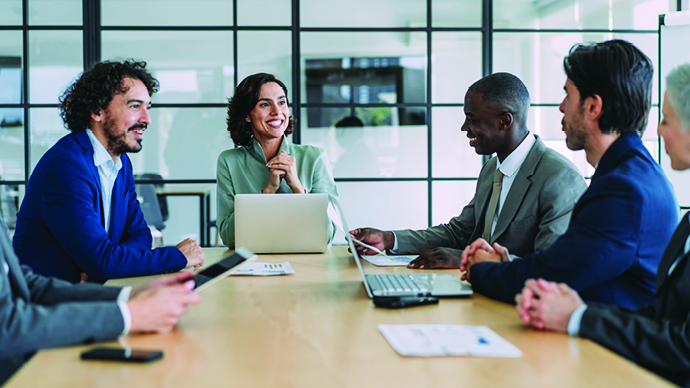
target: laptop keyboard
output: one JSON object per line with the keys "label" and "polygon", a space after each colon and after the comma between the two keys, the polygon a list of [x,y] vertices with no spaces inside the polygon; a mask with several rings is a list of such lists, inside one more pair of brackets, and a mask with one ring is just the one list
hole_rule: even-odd
{"label": "laptop keyboard", "polygon": [[425,294],[428,291],[426,287],[418,285],[410,275],[400,274],[372,274],[382,287],[383,294],[394,293],[399,293],[403,292],[408,293],[421,293]]}

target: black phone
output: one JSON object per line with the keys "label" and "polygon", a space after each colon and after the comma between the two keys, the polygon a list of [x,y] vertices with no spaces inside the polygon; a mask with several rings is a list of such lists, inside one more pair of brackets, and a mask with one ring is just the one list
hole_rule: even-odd
{"label": "black phone", "polygon": [[430,304],[438,304],[438,298],[434,297],[378,297],[373,299],[374,304],[378,307],[388,308],[392,309],[395,308],[399,308]]}
{"label": "black phone", "polygon": [[116,361],[139,362],[150,362],[159,359],[163,357],[163,352],[155,350],[148,350],[125,348],[118,348],[98,347],[81,353],[81,359],[88,360],[107,360]]}

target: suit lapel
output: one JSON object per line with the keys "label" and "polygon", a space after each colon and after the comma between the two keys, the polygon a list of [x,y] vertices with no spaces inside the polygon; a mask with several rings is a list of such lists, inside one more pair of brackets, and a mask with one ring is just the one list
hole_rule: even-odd
{"label": "suit lapel", "polygon": [[493,177],[495,172],[497,161],[496,156],[487,162],[478,180],[476,193],[475,196],[475,228],[473,234],[469,242],[471,243],[477,238],[481,237],[484,227],[486,215],[486,208],[490,198],[493,185]]}
{"label": "suit lapel", "polygon": [[108,231],[109,238],[113,243],[117,243],[120,241],[124,227],[126,211],[122,211],[127,208],[125,192],[124,173],[125,169],[128,168],[127,157],[124,153],[121,157],[121,159],[123,166],[118,173],[113,189],[111,198],[110,219],[110,227]]}
{"label": "suit lapel", "polygon": [[539,161],[545,152],[545,147],[538,136],[536,136],[535,142],[517,172],[502,208],[500,211],[496,226],[492,235],[492,243],[498,239],[505,231],[516,215],[531,184],[530,178],[533,174]]}
{"label": "suit lapel", "polygon": [[[665,250],[657,272],[657,289],[659,290],[667,278],[669,269],[677,257],[682,253],[687,239],[690,234],[690,221],[689,223],[690,212],[688,212],[681,221],[668,244],[666,250]],[[681,260],[686,260],[688,255],[687,253]]]}
{"label": "suit lapel", "polygon": [[82,155],[85,163],[88,167],[95,187],[97,191],[97,197],[93,204],[99,209],[101,225],[105,227],[105,219],[103,209],[100,176],[97,168],[94,163],[94,151],[88,136],[84,130],[83,132],[73,132],[72,134],[75,138],[78,144],[82,147],[83,151]]}

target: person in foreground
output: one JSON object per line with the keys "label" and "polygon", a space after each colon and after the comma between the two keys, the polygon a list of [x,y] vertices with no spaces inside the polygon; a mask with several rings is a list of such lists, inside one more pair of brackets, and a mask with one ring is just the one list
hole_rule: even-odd
{"label": "person in foreground", "polygon": [[42,349],[116,339],[120,335],[138,332],[168,332],[172,330],[179,317],[187,312],[187,305],[201,303],[201,296],[191,292],[194,284],[192,272],[184,272],[159,278],[135,289],[129,287],[119,288],[87,283],[74,284],[57,279],[34,274],[28,266],[20,265],[17,257],[13,251],[4,222],[0,219],[0,386],[36,351]]}
{"label": "person in foreground", "polygon": [[[295,120],[289,112],[288,91],[284,83],[268,73],[259,73],[247,77],[238,85],[228,107],[227,128],[237,148],[226,150],[219,155],[217,167],[217,223],[223,243],[231,248],[235,242],[234,194],[313,193],[328,193],[331,200],[337,200],[338,192],[326,153],[320,148],[313,146],[291,144],[286,137],[294,132]],[[328,241],[330,242],[336,231],[332,222],[329,227]],[[286,227],[282,225],[275,225],[279,228]],[[266,220],[268,226],[271,220]]]}
{"label": "person in foreground", "polygon": [[152,249],[152,237],[138,202],[134,182],[131,163],[126,153],[140,151],[144,132],[151,121],[149,116],[150,96],[158,89],[158,82],[145,70],[146,62],[101,62],[86,72],[66,90],[61,99],[61,116],[71,133],[63,137],[43,155],[30,177],[25,196],[18,213],[13,245],[16,253],[22,263],[28,265],[39,274],[56,277],[72,282],[84,281],[103,282],[109,279],[176,271],[184,268],[203,264],[204,255],[197,242],[187,239],[177,246]]}
{"label": "person in foreground", "polygon": [[[590,339],[677,384],[690,386],[690,294],[687,290],[690,286],[690,213],[686,213],[663,253],[657,274],[656,291],[653,303],[636,310],[630,310],[595,304],[584,304],[576,292],[565,284],[545,281],[541,279],[527,281],[521,293],[516,296],[519,317],[536,328],[567,332],[571,335]],[[666,151],[670,157],[672,169],[685,170],[690,169],[690,64],[684,64],[670,72],[666,79],[666,90],[662,107],[663,118],[658,127],[658,134],[664,138]]]}
{"label": "person in foreground", "polygon": [[651,61],[631,43],[619,39],[601,43],[573,46],[564,60],[564,66],[567,77],[564,88],[566,95],[559,109],[564,115],[562,122],[568,148],[575,150],[584,149],[588,163],[596,168],[589,187],[574,207],[568,230],[548,248],[508,262],[506,249],[498,245],[491,246],[484,240],[475,241],[463,254],[463,267],[474,291],[512,304],[527,279],[540,277],[566,283],[580,292],[585,300],[631,308],[637,308],[652,302],[656,272],[663,249],[669,240],[678,221],[678,207],[671,186],[660,167],[639,139],[646,126],[651,103],[653,67]]}
{"label": "person in foreground", "polygon": [[[491,242],[496,242],[509,247],[513,254],[524,255],[547,248],[566,230],[573,206],[587,187],[582,176],[573,164],[560,154],[546,147],[538,136],[531,135],[527,127],[527,118],[530,102],[529,93],[520,79],[509,73],[495,73],[475,82],[466,92],[464,110],[466,119],[461,128],[478,154],[489,155],[496,153],[483,167],[479,175],[474,197],[458,216],[443,224],[419,231],[406,230],[384,231],[368,228],[355,229],[351,232],[353,237],[382,250],[386,249],[395,254],[422,254],[407,267],[424,269],[437,268],[460,268],[462,250],[471,242],[482,236]],[[374,254],[373,250],[357,247],[361,254]],[[495,179],[499,179],[500,185],[496,187]]]}

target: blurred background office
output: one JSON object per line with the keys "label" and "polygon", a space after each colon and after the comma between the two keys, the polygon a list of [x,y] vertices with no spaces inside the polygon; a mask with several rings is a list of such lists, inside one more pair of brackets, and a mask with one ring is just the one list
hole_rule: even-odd
{"label": "blurred background office", "polygon": [[[321,146],[328,152],[350,226],[375,226],[383,229],[422,228],[449,220],[470,200],[482,161],[459,128],[465,120],[462,108],[466,87],[483,76],[499,71],[513,72],[525,82],[533,98],[528,127],[548,145],[570,158],[587,178],[594,172],[582,153],[566,150],[558,107],[564,95],[562,59],[573,44],[619,38],[633,42],[649,56],[658,68],[658,14],[688,9],[688,0],[155,0],[0,0],[0,189],[3,218],[11,225],[33,167],[48,148],[67,133],[57,113],[58,97],[77,75],[97,61],[129,56],[147,61],[162,87],[153,97],[152,122],[145,134],[143,151],[130,155],[136,174],[153,174],[166,214],[163,241],[172,243],[188,236],[215,245],[215,166],[219,152],[234,146],[225,128],[226,102],[240,79],[257,72],[271,72],[288,85],[292,112],[299,121],[293,142]],[[642,138],[650,151],[668,169],[667,158],[655,132],[660,110],[656,76],[648,129]],[[336,126],[339,121],[354,115],[364,126]],[[690,206],[690,196],[679,196],[680,205]],[[359,150],[365,163],[352,161]],[[341,234],[333,243],[343,243]]]}

